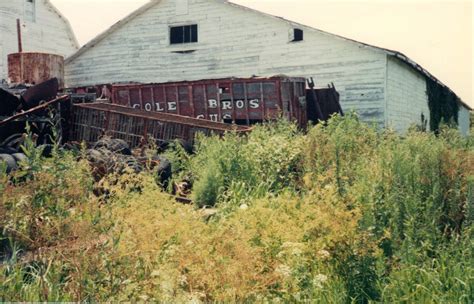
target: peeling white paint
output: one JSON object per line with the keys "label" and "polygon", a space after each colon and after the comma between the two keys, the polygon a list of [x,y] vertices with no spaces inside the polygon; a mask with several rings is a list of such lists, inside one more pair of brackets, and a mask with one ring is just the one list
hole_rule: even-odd
{"label": "peeling white paint", "polygon": [[387,112],[388,126],[401,133],[405,133],[412,124],[422,125],[421,114],[426,119],[428,128],[429,128],[430,111],[428,105],[428,100],[426,82],[426,78],[422,75],[414,70],[405,63],[400,60],[389,56],[387,68]]}
{"label": "peeling white paint", "polygon": [[462,135],[468,136],[470,133],[470,111],[465,107],[461,105],[458,116],[459,129]]}
{"label": "peeling white paint", "polygon": [[18,51],[17,26],[16,19],[19,18],[22,24],[22,43],[24,52],[42,52],[68,56],[75,52],[78,48],[78,44],[67,20],[50,4],[48,0],[35,0],[33,4],[25,0],[0,0],[0,79],[6,79],[8,74],[8,67],[7,58],[8,54],[19,52]]}
{"label": "peeling white paint", "polygon": [[[366,122],[374,122],[380,126],[391,125],[403,132],[411,124],[420,122],[421,113],[428,117],[425,77],[434,77],[426,71],[407,58],[402,60],[405,64],[395,64],[395,57],[406,58],[400,53],[371,46],[239,6],[222,0],[152,0],[85,46],[66,61],[66,84],[73,87],[119,82],[163,83],[163,82],[235,77],[270,76],[282,74],[298,77],[314,77],[318,85],[323,86],[333,82],[341,96],[341,103],[344,111],[356,110]],[[198,24],[199,43],[169,45],[169,26]],[[295,27],[304,30],[304,41],[292,42],[292,34]]]}

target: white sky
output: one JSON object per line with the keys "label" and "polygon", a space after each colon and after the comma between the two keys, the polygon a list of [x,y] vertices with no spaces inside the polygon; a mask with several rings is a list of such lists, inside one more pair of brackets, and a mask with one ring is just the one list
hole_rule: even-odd
{"label": "white sky", "polygon": [[[350,38],[374,45],[399,51],[419,63],[451,88],[467,103],[474,107],[472,69],[473,71],[473,0],[257,0],[232,0],[236,3]],[[148,1],[149,0],[50,0],[69,20],[81,45],[85,43]]]}

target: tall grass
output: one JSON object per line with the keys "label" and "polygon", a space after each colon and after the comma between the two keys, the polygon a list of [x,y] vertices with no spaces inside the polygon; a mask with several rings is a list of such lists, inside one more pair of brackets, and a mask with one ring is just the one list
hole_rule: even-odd
{"label": "tall grass", "polygon": [[[101,182],[108,199],[96,198],[92,192],[92,179],[87,165],[68,152],[56,149],[52,159],[43,159],[34,147],[27,147],[31,161],[11,176],[0,172],[0,225],[3,235],[11,241],[10,256],[0,267],[0,301],[91,301],[236,302],[393,303],[474,303],[474,260],[473,223],[474,165],[473,138],[463,138],[452,129],[442,129],[438,135],[412,131],[402,137],[390,131],[381,131],[363,123],[354,115],[333,118],[324,126],[316,126],[303,135],[293,124],[284,121],[256,127],[246,138],[230,133],[222,137],[198,138],[195,153],[189,154],[178,147],[166,152],[173,162],[174,178],[191,180],[195,205],[185,206],[176,203],[156,185],[152,172],[108,177]],[[218,213],[210,218],[203,206],[213,206]]]}

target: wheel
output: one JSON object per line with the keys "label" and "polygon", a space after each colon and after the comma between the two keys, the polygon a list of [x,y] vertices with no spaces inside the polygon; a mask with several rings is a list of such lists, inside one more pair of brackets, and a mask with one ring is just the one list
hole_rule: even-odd
{"label": "wheel", "polygon": [[6,154],[0,154],[0,162],[2,162],[6,164],[6,172],[9,173],[12,171],[17,169],[17,164],[15,160],[12,155]]}
{"label": "wheel", "polygon": [[116,171],[121,174],[125,173],[125,169],[127,168],[132,170],[133,172],[137,174],[143,171],[143,168],[135,157],[131,156],[122,156],[117,159]]}
{"label": "wheel", "polygon": [[104,137],[95,143],[93,147],[94,149],[105,148],[115,153],[121,154],[124,155],[132,155],[131,149],[130,148],[128,144],[124,140],[118,139],[113,139],[106,137]]}
{"label": "wheel", "polygon": [[124,155],[128,155],[128,156],[132,155],[132,153],[130,147],[126,141],[119,139],[111,139],[109,150],[110,150],[113,152],[118,153]]}
{"label": "wheel", "polygon": [[21,162],[27,161],[28,160],[27,156],[23,153],[15,153],[10,155],[16,160],[17,164]]}
{"label": "wheel", "polygon": [[0,154],[13,154],[18,152],[17,150],[12,148],[6,147],[1,147],[0,150]]}
{"label": "wheel", "polygon": [[14,134],[5,139],[0,145],[0,146],[12,149],[16,151],[16,152],[19,151],[21,144],[25,143],[24,142],[24,135],[20,133],[15,133],[17,134]]}
{"label": "wheel", "polygon": [[37,147],[38,149],[42,149],[42,156],[46,158],[50,158],[52,155],[53,149],[53,145],[49,144],[44,144]]}
{"label": "wheel", "polygon": [[157,177],[160,183],[164,185],[166,184],[168,180],[172,177],[172,166],[170,161],[166,158],[162,156],[157,156],[156,158],[159,162],[158,166],[157,167]]}

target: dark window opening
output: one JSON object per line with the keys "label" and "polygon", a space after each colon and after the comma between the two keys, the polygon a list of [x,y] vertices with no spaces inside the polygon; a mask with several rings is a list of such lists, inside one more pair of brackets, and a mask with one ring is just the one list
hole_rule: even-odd
{"label": "dark window opening", "polygon": [[190,54],[195,52],[197,50],[186,50],[184,51],[174,51],[171,53],[182,54]]}
{"label": "dark window opening", "polygon": [[170,28],[170,44],[176,44],[193,43],[198,42],[198,28],[196,24],[194,25],[178,26]]}
{"label": "dark window opening", "polygon": [[303,30],[299,29],[294,29],[294,33],[292,42],[303,41],[304,35]]}

